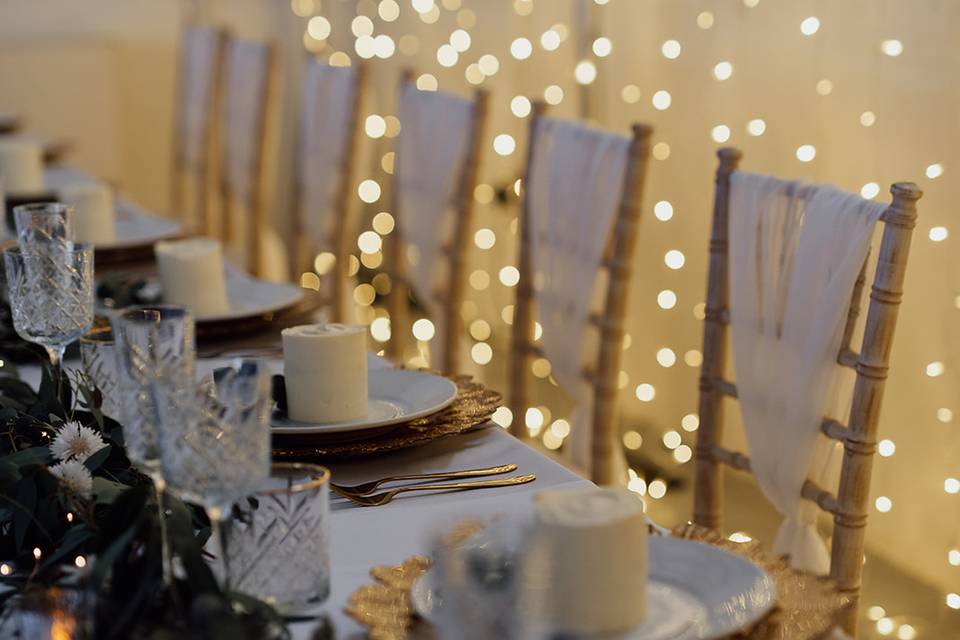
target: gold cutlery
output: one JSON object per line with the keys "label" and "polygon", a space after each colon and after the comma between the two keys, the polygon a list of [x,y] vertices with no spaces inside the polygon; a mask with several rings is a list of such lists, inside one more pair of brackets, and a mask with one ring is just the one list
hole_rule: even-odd
{"label": "gold cutlery", "polygon": [[427,485],[406,486],[367,496],[363,496],[348,494],[341,494],[348,500],[362,506],[381,506],[390,502],[400,493],[419,491],[457,491],[511,486],[529,483],[535,480],[536,476],[531,474],[493,480]]}
{"label": "gold cutlery", "polygon": [[457,471],[392,476],[373,481],[351,486],[330,483],[331,488],[336,492],[346,497],[367,495],[383,484],[411,480],[450,479],[477,477],[508,473],[517,470],[517,464],[507,464],[498,466]]}

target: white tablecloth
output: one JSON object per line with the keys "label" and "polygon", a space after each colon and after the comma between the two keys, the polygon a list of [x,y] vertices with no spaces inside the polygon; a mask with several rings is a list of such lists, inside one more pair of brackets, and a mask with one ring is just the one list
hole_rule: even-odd
{"label": "white tablecloth", "polygon": [[[335,626],[337,639],[364,638],[363,628],[342,612],[349,595],[360,586],[372,581],[368,573],[373,566],[398,564],[412,555],[428,553],[432,535],[439,529],[466,517],[489,517],[501,514],[522,518],[530,516],[533,493],[547,488],[588,482],[560,465],[520,442],[493,423],[471,432],[391,454],[330,465],[334,482],[352,484],[392,475],[466,469],[514,463],[519,466],[516,474],[533,473],[538,477],[534,482],[521,486],[439,494],[430,493],[401,495],[392,503],[379,507],[361,507],[331,495],[331,596],[319,612],[326,613]],[[316,623],[304,623],[293,626],[294,638],[308,640]],[[21,367],[20,375],[35,387],[39,382],[39,368]],[[199,362],[198,373],[206,373],[226,361],[212,359]],[[371,367],[384,366],[383,361],[371,358]],[[274,361],[278,372],[283,363]],[[67,363],[68,368],[77,364]]]}
{"label": "white tablecloth", "polygon": [[[494,424],[482,429],[383,457],[331,465],[334,481],[348,484],[395,474],[474,468],[510,463],[518,464],[518,473],[533,473],[538,477],[534,482],[516,487],[402,497],[383,507],[360,507],[332,498],[332,594],[324,609],[330,616],[337,630],[337,638],[363,638],[362,628],[341,612],[350,594],[362,584],[372,582],[368,571],[375,565],[398,564],[410,556],[429,552],[431,535],[441,527],[467,517],[485,517],[500,514],[522,517],[529,517],[534,493],[545,488],[587,482],[519,441]],[[299,625],[294,629],[296,638],[308,639],[312,625]]]}

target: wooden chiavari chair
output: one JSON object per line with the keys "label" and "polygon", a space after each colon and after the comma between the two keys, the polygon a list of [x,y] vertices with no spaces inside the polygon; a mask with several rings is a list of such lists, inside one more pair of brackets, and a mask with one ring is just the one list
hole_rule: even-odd
{"label": "wooden chiavari chair", "polygon": [[[460,313],[465,294],[467,259],[474,205],[474,194],[482,151],[488,99],[487,90],[479,89],[473,95],[473,110],[465,157],[453,198],[452,206],[454,218],[451,237],[445,240],[440,255],[448,261],[448,276],[442,289],[432,292],[433,299],[443,304],[442,359],[439,368],[446,373],[459,372],[459,348],[462,335]],[[392,282],[388,302],[392,335],[387,346],[387,356],[396,361],[402,361],[405,343],[410,330],[408,306],[410,289],[407,274],[404,238],[401,229],[403,216],[414,216],[417,212],[403,212],[400,203],[398,182],[399,166],[396,162],[392,207],[396,223],[392,236],[391,248],[386,251],[387,268]],[[413,72],[407,69],[402,75],[400,89],[401,100],[405,90],[420,91],[414,86]]]}
{"label": "wooden chiavari chair", "polygon": [[[327,277],[328,287],[321,287],[324,304],[331,309],[333,321],[346,322],[350,319],[350,291],[349,258],[356,231],[356,212],[354,190],[357,154],[362,132],[361,114],[366,73],[364,64],[347,67],[332,67],[316,60],[309,60],[304,87],[303,114],[296,161],[294,241],[293,275],[315,269],[314,258],[319,252],[329,252],[336,257]],[[333,123],[343,128],[344,135],[340,149],[327,149],[329,142],[313,120],[328,117],[323,108],[331,100],[346,100],[351,105],[341,123]],[[340,96],[306,95],[313,86],[320,90],[330,85],[323,85],[323,79],[343,81],[335,86],[349,85],[349,94]],[[313,193],[307,185],[314,174],[326,170],[336,181],[321,181],[328,193]],[[329,163],[319,162],[319,154],[328,154],[337,170],[330,171]],[[311,229],[320,236],[319,244]],[[309,82],[312,73],[316,84]]]}
{"label": "wooden chiavari chair", "polygon": [[[219,232],[212,235],[221,239],[227,247],[241,247],[247,271],[256,276],[261,275],[264,269],[264,241],[270,230],[264,200],[264,170],[268,119],[277,82],[276,51],[271,43],[242,40],[229,40],[226,49],[226,72],[224,90],[220,185],[221,221]],[[237,214],[245,216],[242,221]]]}
{"label": "wooden chiavari chair", "polygon": [[[857,372],[848,424],[825,418],[821,426],[822,434],[844,445],[839,490],[835,495],[808,480],[803,486],[802,496],[833,516],[834,526],[829,574],[841,590],[857,602],[860,593],[865,531],[873,457],[877,447],[878,420],[901,297],[912,232],[917,217],[916,202],[923,194],[914,183],[901,182],[891,185],[892,202],[881,217],[884,227],[860,352],[850,349],[866,275],[866,263],[855,285],[837,361]],[[695,451],[694,523],[715,529],[721,527],[722,489],[721,463],[749,473],[752,465],[749,456],[721,447],[724,423],[721,402],[724,397],[737,398],[736,383],[723,379],[727,358],[727,335],[729,322],[728,233],[730,178],[742,158],[739,149],[719,149],[710,250],[699,403],[700,424]],[[858,608],[850,607],[843,622],[846,631],[855,635]]]}
{"label": "wooden chiavari chair", "polygon": [[171,175],[171,211],[186,219],[190,226],[208,235],[213,235],[211,218],[209,214],[210,178],[216,174],[217,156],[214,152],[215,116],[220,107],[225,50],[227,36],[225,31],[211,27],[192,26],[185,29],[181,38],[181,49],[178,74],[177,102],[175,112],[172,170]]}
{"label": "wooden chiavari chair", "polygon": [[[592,388],[593,403],[590,427],[593,433],[590,456],[592,479],[599,484],[614,484],[620,481],[613,460],[621,441],[616,429],[617,401],[628,293],[633,270],[633,261],[648,163],[652,128],[643,124],[634,124],[618,209],[610,230],[604,259],[598,267],[607,271],[607,282],[602,312],[590,314],[589,323],[599,331],[599,346],[594,367],[585,367],[582,374]],[[512,349],[509,377],[510,392],[509,405],[513,416],[511,431],[517,438],[528,439],[525,416],[529,403],[528,381],[532,358],[545,356],[535,340],[535,311],[534,268],[532,255],[533,235],[531,226],[528,184],[539,122],[544,116],[546,106],[541,102],[534,102],[530,124],[519,231],[518,267],[520,279],[517,285],[512,328]]]}

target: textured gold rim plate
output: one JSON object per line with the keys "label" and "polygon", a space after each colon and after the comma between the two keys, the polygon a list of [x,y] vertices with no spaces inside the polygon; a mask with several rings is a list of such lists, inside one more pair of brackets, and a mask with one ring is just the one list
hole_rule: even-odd
{"label": "textured gold rim plate", "polygon": [[[793,569],[784,559],[772,556],[755,542],[735,543],[708,529],[688,524],[673,529],[672,536],[709,544],[745,557],[766,571],[775,580],[777,591],[777,605],[767,617],[752,627],[731,636],[726,640],[819,640],[827,638],[845,610],[852,605],[850,599],[838,591],[831,580]],[[375,582],[361,587],[351,594],[345,612],[367,629],[368,637],[374,640],[404,640],[417,621],[410,597],[412,586],[430,567],[430,558],[415,556],[396,566],[381,566],[372,568],[370,574]],[[479,526],[475,521],[461,524],[461,531],[466,532]]]}
{"label": "textured gold rim plate", "polygon": [[279,460],[306,461],[321,459],[358,457],[383,453],[425,444],[443,438],[463,433],[488,421],[502,402],[502,395],[463,375],[449,378],[457,385],[457,397],[449,407],[435,414],[412,420],[394,429],[367,439],[345,441],[333,441],[307,436],[274,436],[273,458]]}

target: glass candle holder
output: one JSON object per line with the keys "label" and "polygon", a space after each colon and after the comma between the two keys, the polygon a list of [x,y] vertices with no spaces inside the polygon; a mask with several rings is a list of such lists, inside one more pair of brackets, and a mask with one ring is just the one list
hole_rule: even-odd
{"label": "glass candle holder", "polygon": [[233,516],[225,521],[223,529],[224,548],[223,553],[232,588],[263,599],[285,614],[301,613],[325,601],[330,590],[329,525],[329,470],[318,465],[294,463],[275,463],[263,488],[235,506]]}

